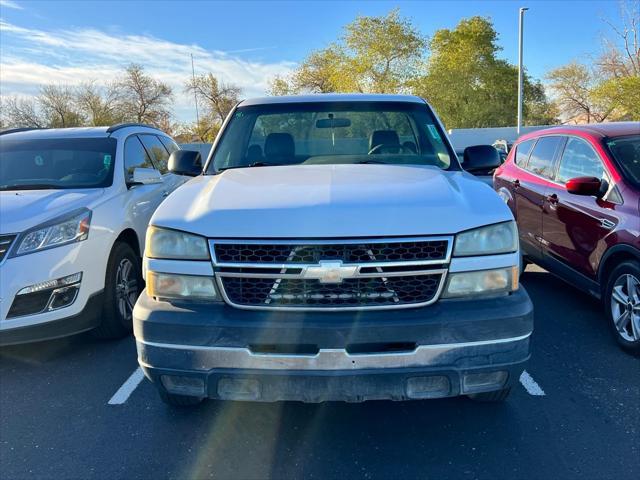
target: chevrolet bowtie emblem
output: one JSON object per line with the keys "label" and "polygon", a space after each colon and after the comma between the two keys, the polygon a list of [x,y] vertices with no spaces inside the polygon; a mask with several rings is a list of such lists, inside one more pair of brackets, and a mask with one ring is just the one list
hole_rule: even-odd
{"label": "chevrolet bowtie emblem", "polygon": [[310,266],[306,267],[303,273],[303,277],[309,279],[314,279],[319,280],[320,283],[340,283],[345,279],[354,277],[357,272],[358,266],[344,266],[341,261],[319,261],[319,266]]}

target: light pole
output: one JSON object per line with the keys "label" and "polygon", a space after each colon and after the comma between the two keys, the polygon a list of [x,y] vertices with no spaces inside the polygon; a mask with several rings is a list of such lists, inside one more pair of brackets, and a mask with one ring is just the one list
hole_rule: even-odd
{"label": "light pole", "polygon": [[517,111],[517,134],[520,135],[522,123],[523,103],[523,31],[524,12],[529,8],[523,7],[519,9],[519,42],[518,65],[518,88]]}

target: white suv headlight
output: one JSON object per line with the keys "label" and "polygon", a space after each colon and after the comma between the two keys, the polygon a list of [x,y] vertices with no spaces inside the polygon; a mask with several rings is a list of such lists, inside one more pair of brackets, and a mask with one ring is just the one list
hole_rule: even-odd
{"label": "white suv headlight", "polygon": [[60,217],[51,220],[23,233],[18,240],[11,256],[14,257],[82,241],[88,238],[92,212],[89,209],[83,208]]}
{"label": "white suv headlight", "polygon": [[200,236],[183,232],[150,226],[147,231],[146,238],[146,249],[145,254],[148,258],[190,260],[209,260],[210,258],[207,242],[205,238]]}
{"label": "white suv headlight", "polygon": [[496,224],[483,227],[461,233],[456,236],[453,255],[458,257],[484,255],[502,254],[516,252],[518,249],[518,235],[516,225],[514,221],[510,221],[502,223]]}

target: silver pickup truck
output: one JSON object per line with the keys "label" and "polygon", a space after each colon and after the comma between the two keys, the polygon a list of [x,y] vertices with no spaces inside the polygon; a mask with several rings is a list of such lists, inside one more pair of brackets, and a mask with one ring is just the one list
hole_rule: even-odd
{"label": "silver pickup truck", "polygon": [[[324,95],[243,100],[230,114],[203,168],[198,153],[182,151],[172,155],[170,170],[195,177],[170,195],[154,214],[148,232],[143,266],[147,287],[134,308],[134,326],[140,364],[167,404],[191,405],[205,398],[260,401],[297,400],[308,402],[420,399],[464,395],[493,402],[505,399],[529,356],[529,342],[533,327],[533,306],[518,280],[520,259],[517,229],[510,210],[492,189],[462,170],[444,130],[429,105],[418,97],[381,95]],[[480,166],[495,159],[495,148],[468,150],[465,161]]]}

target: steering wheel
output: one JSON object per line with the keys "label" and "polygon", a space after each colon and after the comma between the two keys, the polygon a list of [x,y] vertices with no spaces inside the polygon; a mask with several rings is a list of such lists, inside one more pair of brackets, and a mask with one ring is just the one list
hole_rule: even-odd
{"label": "steering wheel", "polygon": [[409,148],[403,145],[399,144],[378,144],[371,149],[367,154],[370,155],[380,153],[384,150],[391,150],[389,149],[400,150],[409,153],[416,153]]}

